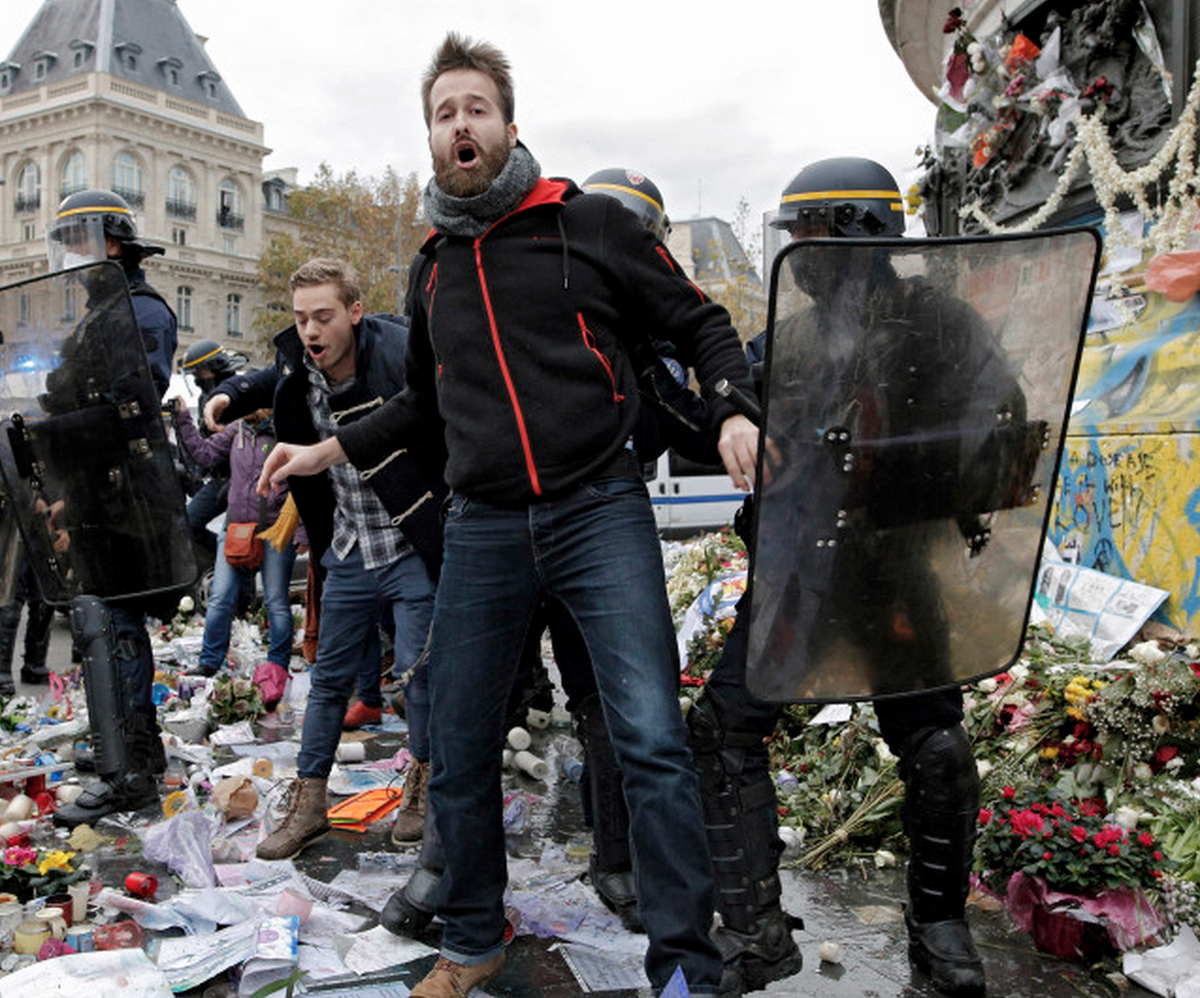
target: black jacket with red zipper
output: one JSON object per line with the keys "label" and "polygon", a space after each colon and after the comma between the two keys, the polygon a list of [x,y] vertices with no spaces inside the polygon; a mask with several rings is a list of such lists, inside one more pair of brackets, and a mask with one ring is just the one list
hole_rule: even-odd
{"label": "black jacket with red zipper", "polygon": [[[628,345],[650,335],[673,342],[683,363],[694,366],[702,386],[725,378],[752,393],[749,371],[727,312],[686,279],[665,248],[618,201],[603,195],[584,195],[568,180],[541,179],[520,206],[475,239],[432,233],[415,262],[409,300],[412,321],[405,365],[408,388],[369,416],[339,429],[337,436],[352,464],[368,468],[432,419],[444,421],[449,458],[445,477],[452,490],[495,503],[520,503],[550,497],[626,466],[625,445],[637,422],[639,397]],[[723,398],[710,398],[715,424],[735,412]]]}

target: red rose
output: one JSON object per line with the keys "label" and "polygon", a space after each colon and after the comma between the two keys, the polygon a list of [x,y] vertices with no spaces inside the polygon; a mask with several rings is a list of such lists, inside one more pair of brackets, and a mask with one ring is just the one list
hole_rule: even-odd
{"label": "red rose", "polygon": [[980,808],[978,815],[978,820],[981,825],[986,826],[992,821],[993,813],[990,809],[984,808]]}
{"label": "red rose", "polygon": [[1152,858],[1156,861],[1161,861],[1164,855],[1158,850],[1154,850],[1152,853]]}
{"label": "red rose", "polygon": [[1015,788],[1011,786],[1005,786],[1002,790],[1003,797],[1007,800],[1011,800],[1015,798],[1016,794]]}
{"label": "red rose", "polygon": [[1148,832],[1142,832],[1138,837],[1138,842],[1143,846],[1148,847],[1154,844],[1154,838],[1152,834]]}
{"label": "red rose", "polygon": [[1071,831],[1072,836],[1076,842],[1082,843],[1085,842],[1088,836],[1086,828],[1079,826],[1074,826]]}
{"label": "red rose", "polygon": [[1107,850],[1109,855],[1116,856],[1120,856],[1120,847],[1115,844],[1111,844]]}
{"label": "red rose", "polygon": [[1042,857],[1044,861],[1050,861],[1052,858],[1052,854],[1050,851],[1046,851]]}

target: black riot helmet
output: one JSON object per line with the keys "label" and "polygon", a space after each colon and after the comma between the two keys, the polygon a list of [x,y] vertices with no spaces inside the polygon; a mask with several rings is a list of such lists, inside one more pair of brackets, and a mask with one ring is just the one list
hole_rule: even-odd
{"label": "black riot helmet", "polygon": [[52,273],[71,267],[108,259],[106,236],[115,239],[121,246],[121,261],[135,263],[147,256],[164,253],[162,248],[147,245],[138,241],[136,220],[132,210],[124,198],[110,191],[98,190],[85,190],[69,195],[58,207],[54,221],[47,229],[49,268]]}
{"label": "black riot helmet", "polygon": [[615,198],[625,207],[634,212],[648,229],[660,240],[664,240],[670,230],[669,220],[665,212],[662,195],[656,185],[644,175],[632,170],[620,168],[608,168],[595,172],[584,181],[581,188],[584,192],[604,194]]}
{"label": "black riot helmet", "polygon": [[902,236],[905,229],[904,206],[897,183],[889,171],[872,160],[854,157],[842,157],[822,160],[809,164],[791,181],[782,193],[779,210],[770,225],[787,230],[796,238],[831,236],[842,237],[873,237]]}
{"label": "black riot helmet", "polygon": [[201,339],[188,348],[182,366],[183,373],[191,374],[198,382],[209,380],[205,375],[210,374],[217,384],[236,373],[239,359],[228,351],[216,341],[211,339]]}

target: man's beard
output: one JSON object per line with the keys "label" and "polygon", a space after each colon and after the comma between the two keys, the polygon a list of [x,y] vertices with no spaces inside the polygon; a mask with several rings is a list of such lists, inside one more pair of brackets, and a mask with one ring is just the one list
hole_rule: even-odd
{"label": "man's beard", "polygon": [[438,186],[446,194],[459,198],[471,197],[484,193],[504,168],[508,160],[510,149],[505,143],[497,147],[487,148],[480,145],[476,146],[479,162],[473,170],[462,171],[452,153],[448,159],[435,161],[435,175]]}

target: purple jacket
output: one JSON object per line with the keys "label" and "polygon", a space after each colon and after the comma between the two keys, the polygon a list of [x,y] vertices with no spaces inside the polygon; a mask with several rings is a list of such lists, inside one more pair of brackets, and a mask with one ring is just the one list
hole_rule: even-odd
{"label": "purple jacket", "polygon": [[[206,467],[228,460],[230,469],[227,515],[228,522],[256,522],[260,514],[260,500],[254,490],[270,449],[275,444],[274,425],[269,421],[254,430],[243,420],[238,420],[220,432],[205,438],[198,431],[189,411],[173,413],[173,422],[179,444],[197,464]],[[263,516],[263,527],[274,523],[286,498],[286,488],[273,494],[266,501]],[[300,529],[295,537],[296,543],[307,543]]]}

